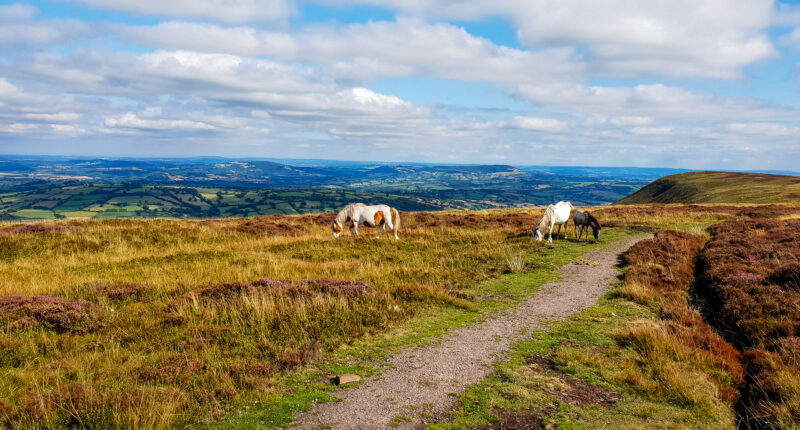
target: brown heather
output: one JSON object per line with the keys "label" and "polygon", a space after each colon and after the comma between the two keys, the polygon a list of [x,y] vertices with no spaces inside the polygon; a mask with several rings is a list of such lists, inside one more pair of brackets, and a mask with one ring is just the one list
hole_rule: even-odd
{"label": "brown heather", "polygon": [[708,301],[719,329],[728,335],[744,352],[747,380],[741,405],[748,425],[767,428],[800,428],[800,220],[759,220],[749,221],[728,221],[710,227],[711,238],[701,254],[700,265],[699,291]]}
{"label": "brown heather", "polygon": [[[639,352],[646,377],[631,378],[629,382],[645,392],[652,391],[671,400],[692,405],[711,414],[720,408],[719,402],[735,402],[739,396],[736,387],[745,380],[738,351],[718,336],[689,303],[689,291],[694,282],[695,258],[705,242],[702,238],[680,231],[662,230],[655,233],[653,239],[641,241],[632,247],[625,256],[629,267],[623,284],[616,290],[616,294],[648,306],[662,317],[658,322],[645,321],[622,332],[619,339]],[[657,383],[649,384],[648,379]]]}

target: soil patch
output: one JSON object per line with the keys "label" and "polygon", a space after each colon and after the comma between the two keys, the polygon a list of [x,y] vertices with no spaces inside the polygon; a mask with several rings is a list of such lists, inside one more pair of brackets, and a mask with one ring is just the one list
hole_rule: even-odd
{"label": "soil patch", "polygon": [[492,414],[498,417],[499,421],[485,428],[487,430],[535,430],[548,428],[542,422],[544,418],[548,416],[549,411],[535,411],[525,410],[519,411],[507,409],[496,408],[492,410]]}
{"label": "soil patch", "polygon": [[562,386],[551,389],[542,390],[547,394],[558,399],[562,402],[577,406],[596,405],[608,408],[613,407],[616,403],[622,399],[622,394],[615,390],[594,385],[584,380],[565,375],[561,371],[554,363],[551,356],[532,355],[526,358],[526,362],[531,365],[531,368],[534,372],[557,376],[560,380]]}

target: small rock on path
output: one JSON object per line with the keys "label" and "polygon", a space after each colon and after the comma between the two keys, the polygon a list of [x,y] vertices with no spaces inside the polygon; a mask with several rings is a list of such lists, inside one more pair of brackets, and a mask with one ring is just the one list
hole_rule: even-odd
{"label": "small rock on path", "polygon": [[530,336],[533,330],[545,324],[568,316],[594,305],[607,292],[619,273],[615,268],[618,256],[642,238],[629,238],[615,242],[604,248],[592,251],[582,258],[558,269],[562,280],[545,284],[536,293],[513,308],[479,323],[450,330],[450,334],[439,344],[409,349],[388,359],[391,367],[383,372],[380,378],[366,380],[362,385],[336,393],[343,401],[319,404],[311,411],[297,415],[291,428],[302,429],[419,429],[443,417],[457,405],[458,396],[463,393],[466,387],[485,378],[492,370],[491,364],[501,358],[501,354],[515,342]]}

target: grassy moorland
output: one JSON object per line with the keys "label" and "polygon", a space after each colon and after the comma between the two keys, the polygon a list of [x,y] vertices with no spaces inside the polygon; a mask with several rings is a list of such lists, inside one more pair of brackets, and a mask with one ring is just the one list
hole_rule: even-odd
{"label": "grassy moorland", "polygon": [[[551,278],[555,268],[602,244],[563,242],[552,248],[534,241],[529,233],[542,211],[417,214],[406,214],[400,241],[375,239],[369,230],[360,238],[330,238],[331,215],[192,221],[169,220],[108,220],[60,221],[44,224],[6,224],[0,227],[0,381],[0,426],[16,428],[157,428],[205,425],[223,418],[231,409],[244,412],[225,419],[224,427],[251,427],[250,423],[286,424],[293,409],[309,407],[312,400],[326,400],[332,387],[319,379],[327,370],[373,371],[358,361],[373,360],[396,346],[441,334],[443,328],[471,320],[531,293],[536,286]],[[604,233],[608,241],[629,234],[625,228],[613,228]]]}
{"label": "grassy moorland", "polygon": [[[529,233],[541,215],[541,210],[522,210],[404,214],[400,241],[372,237],[332,239],[328,228],[332,215],[281,216],[196,221],[176,220],[78,220],[33,224],[5,224],[0,227],[0,381],[0,426],[15,428],[135,428],[198,427],[215,423],[224,428],[251,428],[257,425],[287,425],[294,410],[308,409],[316,401],[330,401],[336,389],[323,377],[330,372],[350,372],[368,375],[381,371],[377,365],[397,347],[436,339],[446,328],[472,321],[530,294],[552,277],[556,268],[603,244],[558,241],[549,247],[534,241]],[[602,238],[606,242],[660,225],[699,230],[720,220],[796,216],[797,209],[788,206],[734,207],[629,206],[594,209],[605,225]],[[583,335],[598,339],[620,326],[613,314],[655,319],[657,312],[617,298],[621,311],[604,304],[585,322]],[[565,327],[568,338],[581,338],[575,327]],[[595,325],[605,320],[605,332]]]}
{"label": "grassy moorland", "polygon": [[[641,241],[625,255],[624,281],[596,306],[559,323],[514,347],[507,362],[498,363],[489,378],[469,388],[460,399],[461,406],[449,420],[430,426],[434,429],[497,428],[542,428],[547,425],[559,428],[734,428],[740,425],[767,428],[794,428],[798,426],[797,338],[798,304],[795,242],[800,235],[796,222],[800,208],[788,206],[733,206],[657,205],[599,209],[607,223],[640,229],[644,226],[677,227],[694,232],[657,231],[654,239]],[[711,226],[712,240],[707,244],[705,226],[727,218],[736,219]],[[755,265],[743,262],[755,257],[772,259]],[[701,283],[707,291],[697,290],[696,273],[704,273]],[[700,268],[695,266],[698,254],[703,256]],[[734,335],[721,337],[715,329]]]}
{"label": "grassy moorland", "polygon": [[726,172],[688,172],[664,177],[653,182],[636,192],[618,201],[617,204],[681,203],[705,204],[712,203],[743,204],[766,204],[796,202],[800,201],[800,177],[795,176]]}

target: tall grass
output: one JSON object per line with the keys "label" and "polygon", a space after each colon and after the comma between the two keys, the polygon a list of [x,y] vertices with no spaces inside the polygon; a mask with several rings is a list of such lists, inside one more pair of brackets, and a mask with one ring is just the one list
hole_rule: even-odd
{"label": "tall grass", "polygon": [[[210,423],[228,411],[270,396],[276,374],[317,361],[326,353],[367,335],[380,333],[427,308],[474,308],[472,301],[459,291],[508,270],[506,251],[522,256],[539,247],[521,223],[498,223],[484,213],[423,215],[415,226],[413,215],[404,223],[403,240],[376,240],[366,228],[361,237],[332,239],[325,217],[309,216],[200,221],[148,220],[72,221],[33,225],[8,224],[0,227],[0,381],[0,426],[19,428],[60,428],[72,426],[95,428],[161,428]],[[538,216],[534,210],[517,213],[530,217]],[[455,225],[468,218],[474,225]]]}

